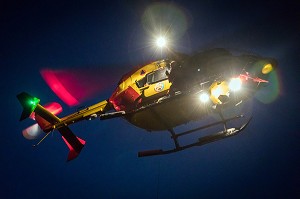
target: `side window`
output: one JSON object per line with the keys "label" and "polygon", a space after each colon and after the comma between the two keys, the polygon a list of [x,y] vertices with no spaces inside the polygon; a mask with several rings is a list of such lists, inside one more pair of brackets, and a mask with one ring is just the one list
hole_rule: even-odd
{"label": "side window", "polygon": [[162,68],[164,69],[160,69],[152,73],[149,73],[147,76],[147,82],[148,84],[152,84],[166,79],[168,78],[166,74],[166,68]]}
{"label": "side window", "polygon": [[153,82],[154,82],[154,71],[153,73],[149,73],[147,76],[147,83],[150,84]]}
{"label": "side window", "polygon": [[166,74],[166,68],[162,68],[164,69],[160,69],[154,72],[148,74],[143,78],[138,81],[136,81],[136,84],[138,88],[144,87],[146,83],[147,84],[152,84],[166,79],[169,77]]}
{"label": "side window", "polygon": [[144,78],[143,78],[138,81],[136,81],[137,87],[139,88],[144,87],[145,83],[146,85],[146,80],[147,80],[145,76]]}

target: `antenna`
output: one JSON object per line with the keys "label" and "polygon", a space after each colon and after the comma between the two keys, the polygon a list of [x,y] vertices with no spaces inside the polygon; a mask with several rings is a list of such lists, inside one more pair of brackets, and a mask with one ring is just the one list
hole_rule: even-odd
{"label": "antenna", "polygon": [[46,135],[36,144],[32,145],[33,147],[37,147],[40,143],[44,141],[45,139],[52,131],[48,133],[46,133]]}

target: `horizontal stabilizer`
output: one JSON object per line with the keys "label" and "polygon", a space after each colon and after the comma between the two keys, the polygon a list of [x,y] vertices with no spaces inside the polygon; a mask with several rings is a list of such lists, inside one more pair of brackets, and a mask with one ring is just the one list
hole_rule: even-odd
{"label": "horizontal stabilizer", "polygon": [[85,144],[85,142],[84,140],[77,137],[76,137],[68,127],[63,127],[59,129],[58,129],[61,134],[64,141],[68,147],[70,151],[68,155],[68,157],[67,161],[73,160],[74,159],[78,156]]}

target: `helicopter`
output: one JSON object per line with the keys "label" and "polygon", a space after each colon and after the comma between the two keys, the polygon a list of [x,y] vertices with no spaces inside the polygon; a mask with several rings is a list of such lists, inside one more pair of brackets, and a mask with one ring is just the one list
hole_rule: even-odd
{"label": "helicopter", "polygon": [[[224,109],[238,106],[254,96],[257,91],[270,83],[268,79],[277,66],[276,59],[249,54],[234,54],[225,48],[214,48],[189,55],[178,53],[171,54],[165,59],[157,60],[129,72],[123,75],[110,97],[105,100],[77,111],[62,118],[56,116],[61,110],[60,105],[55,104],[57,112],[46,106],[42,106],[39,99],[25,92],[19,93],[17,97],[23,108],[20,121],[29,117],[35,119],[38,125],[46,134],[38,144],[54,130],[58,130],[69,149],[68,161],[72,160],[78,156],[86,142],[72,132],[69,126],[80,121],[91,120],[98,118],[102,120],[117,118],[123,118],[133,125],[150,132],[168,131],[174,144],[174,148],[165,150],[157,149],[138,152],[138,157],[169,154],[213,142],[236,135],[245,129],[251,120],[252,116],[238,127],[230,127],[229,122],[233,120],[241,120],[245,115],[237,115],[226,119],[223,113]],[[174,128],[192,121],[198,121],[213,113],[217,114],[220,119],[215,122],[180,132],[175,132]],[[182,144],[178,138],[219,125],[223,126],[221,130],[199,138],[194,143]]]}

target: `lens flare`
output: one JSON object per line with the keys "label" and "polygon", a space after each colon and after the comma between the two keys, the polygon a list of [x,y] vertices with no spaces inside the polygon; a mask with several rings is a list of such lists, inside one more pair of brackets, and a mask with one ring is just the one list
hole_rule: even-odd
{"label": "lens flare", "polygon": [[142,16],[142,24],[144,29],[152,39],[159,35],[168,36],[168,39],[172,39],[173,42],[178,39],[184,35],[188,27],[188,21],[189,23],[188,15],[184,11],[184,10],[175,4],[171,3],[155,2],[147,7],[145,11]]}
{"label": "lens flare", "polygon": [[255,97],[261,102],[267,104],[269,104],[275,101],[278,97],[281,91],[281,87],[282,87],[279,74],[278,75],[278,70],[277,70],[269,73],[269,82],[266,86],[262,88],[256,93]]}
{"label": "lens flare", "polygon": [[207,103],[209,100],[209,95],[208,94],[204,92],[205,93],[201,93],[199,97],[200,101],[203,103]]}

